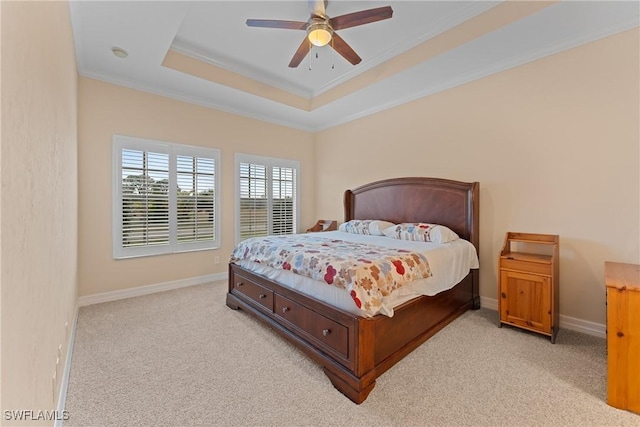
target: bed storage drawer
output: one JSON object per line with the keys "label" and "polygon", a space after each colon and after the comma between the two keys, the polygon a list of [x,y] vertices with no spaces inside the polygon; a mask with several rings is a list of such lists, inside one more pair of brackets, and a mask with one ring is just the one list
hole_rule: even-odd
{"label": "bed storage drawer", "polygon": [[291,325],[309,337],[311,341],[321,348],[334,352],[345,358],[348,358],[348,327],[327,318],[309,309],[278,294],[275,294],[275,299],[274,312],[277,317],[284,320],[284,322]]}
{"label": "bed storage drawer", "polygon": [[271,313],[273,310],[273,291],[262,286],[242,276],[238,275],[236,277],[233,285],[235,290],[264,307],[266,309]]}

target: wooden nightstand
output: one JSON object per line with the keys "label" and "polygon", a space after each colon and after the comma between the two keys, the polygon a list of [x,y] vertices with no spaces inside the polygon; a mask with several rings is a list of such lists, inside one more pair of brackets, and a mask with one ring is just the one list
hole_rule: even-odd
{"label": "wooden nightstand", "polygon": [[337,230],[337,221],[333,220],[318,220],[316,224],[312,227],[306,230],[308,232],[318,232],[333,231]]}
{"label": "wooden nightstand", "polygon": [[[558,329],[559,307],[559,262],[558,258],[559,248],[559,235],[554,235],[508,232],[498,261],[498,303],[500,318],[499,326],[506,324],[550,336],[551,343],[555,343],[555,339]],[[512,245],[518,245],[516,251]]]}

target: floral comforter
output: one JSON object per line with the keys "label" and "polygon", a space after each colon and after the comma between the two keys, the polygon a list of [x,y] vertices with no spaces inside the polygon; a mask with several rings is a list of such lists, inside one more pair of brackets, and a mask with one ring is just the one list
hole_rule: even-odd
{"label": "floral comforter", "polygon": [[401,249],[393,249],[372,245],[318,237],[312,234],[273,236],[247,239],[236,247],[231,257],[231,261],[246,260],[293,272],[346,290],[350,295],[357,307],[367,312],[377,312],[381,305],[383,297],[414,280],[428,277],[432,275],[427,259],[423,254]]}

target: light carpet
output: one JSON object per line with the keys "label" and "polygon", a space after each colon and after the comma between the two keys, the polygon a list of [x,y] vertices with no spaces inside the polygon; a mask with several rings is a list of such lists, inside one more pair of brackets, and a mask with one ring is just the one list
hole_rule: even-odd
{"label": "light carpet", "polygon": [[381,376],[367,400],[362,405],[355,405],[334,388],[320,367],[270,329],[240,310],[231,310],[225,304],[226,282],[216,282],[124,300],[83,307],[79,312],[66,404],[70,417],[65,426],[490,426],[640,426],[640,416],[606,405],[606,343],[604,339],[561,329],[554,345],[546,337],[509,327],[497,328],[497,312],[485,309],[465,313]]}

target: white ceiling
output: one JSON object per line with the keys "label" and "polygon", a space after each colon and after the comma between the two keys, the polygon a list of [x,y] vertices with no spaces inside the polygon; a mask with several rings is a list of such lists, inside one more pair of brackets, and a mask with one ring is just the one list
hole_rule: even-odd
{"label": "white ceiling", "polygon": [[[288,68],[288,63],[305,35],[305,31],[246,27],[246,18],[306,21],[310,15],[307,1],[236,1],[71,1],[70,6],[78,67],[81,75],[222,110],[305,130],[320,130],[370,114],[635,27],[640,26],[640,4],[636,1],[562,1],[536,5],[531,13],[513,11],[532,7],[530,2],[472,1],[328,1],[327,14],[331,17],[390,4],[394,12],[391,19],[342,30],[338,32],[362,58],[362,62],[354,67],[329,47],[314,48],[297,69]],[[193,66],[206,73],[196,76],[168,61],[170,51],[177,58],[175,64],[185,64],[185,54]],[[126,59],[116,58],[111,51],[112,47],[120,47],[130,53]]]}

